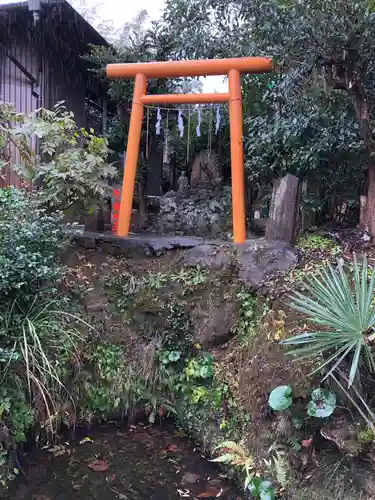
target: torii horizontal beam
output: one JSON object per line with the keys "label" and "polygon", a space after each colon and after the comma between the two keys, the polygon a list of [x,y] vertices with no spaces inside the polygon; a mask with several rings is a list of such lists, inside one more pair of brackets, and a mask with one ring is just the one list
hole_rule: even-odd
{"label": "torii horizontal beam", "polygon": [[109,64],[107,67],[107,76],[110,78],[133,78],[138,74],[142,74],[147,78],[165,78],[188,77],[210,76],[219,75],[227,75],[231,69],[236,70],[242,73],[260,73],[267,72],[272,70],[271,59],[263,57],[245,57],[243,58],[217,59],[207,60],[189,60],[158,62],[119,64]]}
{"label": "torii horizontal beam", "polygon": [[[135,78],[134,92],[123,181],[122,195],[117,232],[117,236],[129,236],[136,171],[138,160],[140,139],[143,117],[144,105],[153,104],[164,104],[229,103],[232,174],[232,200],[234,241],[239,244],[245,243],[246,235],[245,199],[244,170],[243,133],[242,99],[240,78],[242,73],[260,73],[272,71],[272,63],[269,58],[259,57],[247,57],[243,58],[185,61],[176,61],[122,64],[109,64],[106,71],[108,78]],[[147,78],[167,78],[209,76],[214,75],[228,75],[229,93],[196,94],[146,95],[146,89]]]}
{"label": "torii horizontal beam", "polygon": [[141,103],[145,105],[156,104],[190,104],[213,103],[228,103],[230,99],[230,93],[208,93],[206,94],[161,94],[143,95],[141,98]]}

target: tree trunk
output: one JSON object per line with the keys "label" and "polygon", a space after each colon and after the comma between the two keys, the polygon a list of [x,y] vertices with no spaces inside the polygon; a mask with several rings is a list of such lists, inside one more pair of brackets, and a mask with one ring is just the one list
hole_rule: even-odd
{"label": "tree trunk", "polygon": [[[364,143],[365,145],[371,153],[375,153],[375,142],[373,136],[369,110],[367,101],[364,95],[362,88],[357,84],[349,93],[351,97],[356,116]],[[367,177],[366,181],[367,189],[367,195],[360,197],[360,226],[364,229],[368,228],[369,231],[374,238],[375,236],[375,166],[370,166],[367,171]]]}
{"label": "tree trunk", "polygon": [[361,196],[360,217],[360,224],[363,229],[367,228],[374,238],[375,234],[375,166],[368,167],[367,176],[367,183],[368,185],[367,196]]}
{"label": "tree trunk", "polygon": [[144,186],[142,182],[137,182],[136,186],[137,190],[138,206],[138,212],[139,214],[142,227],[143,227],[146,221],[146,196]]}
{"label": "tree trunk", "polygon": [[299,179],[293,175],[289,174],[284,177],[274,181],[269,219],[267,224],[266,235],[266,240],[280,240],[292,244],[295,242],[296,232],[295,230],[299,190]]}

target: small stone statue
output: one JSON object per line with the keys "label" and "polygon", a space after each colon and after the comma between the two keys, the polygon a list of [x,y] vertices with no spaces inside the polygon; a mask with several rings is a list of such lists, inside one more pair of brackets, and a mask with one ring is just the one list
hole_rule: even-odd
{"label": "small stone statue", "polygon": [[185,197],[188,191],[189,187],[189,182],[187,177],[186,176],[186,172],[184,171],[183,170],[177,182],[178,186],[178,190],[177,193],[179,198],[181,198]]}

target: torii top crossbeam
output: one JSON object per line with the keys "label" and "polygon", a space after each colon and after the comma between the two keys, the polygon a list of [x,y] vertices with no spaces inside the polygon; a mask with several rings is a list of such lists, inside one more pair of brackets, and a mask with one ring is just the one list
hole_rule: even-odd
{"label": "torii top crossbeam", "polygon": [[272,69],[269,58],[259,57],[247,57],[245,58],[217,59],[209,60],[168,61],[164,62],[140,63],[118,64],[109,64],[107,67],[107,76],[110,78],[133,78],[140,73],[149,78],[164,78],[187,77],[209,76],[220,75],[227,75],[231,69],[237,70],[241,73],[261,73],[269,71]]}
{"label": "torii top crossbeam", "polygon": [[[171,104],[220,103],[229,102],[231,146],[232,191],[233,224],[234,242],[243,243],[246,238],[243,139],[242,97],[240,77],[241,73],[262,73],[272,71],[272,64],[270,58],[258,57],[246,57],[242,58],[203,60],[176,61],[141,63],[119,64],[108,64],[106,73],[109,78],[135,78],[135,83],[129,133],[119,218],[117,234],[121,236],[128,236],[129,232],[140,139],[143,117],[143,109],[145,104]],[[194,94],[146,95],[146,89],[147,78],[166,78],[208,76],[213,75],[228,75],[229,87],[229,93]]]}

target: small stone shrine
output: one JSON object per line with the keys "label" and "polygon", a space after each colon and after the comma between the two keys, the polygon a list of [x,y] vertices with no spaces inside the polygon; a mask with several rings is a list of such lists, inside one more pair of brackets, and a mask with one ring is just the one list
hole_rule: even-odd
{"label": "small stone shrine", "polygon": [[159,230],[162,234],[176,234],[191,235],[203,237],[218,238],[224,237],[231,230],[231,200],[227,189],[223,188],[222,183],[221,166],[215,153],[206,151],[198,154],[193,163],[190,179],[190,184],[185,171],[182,172],[177,182],[177,192],[170,191],[160,199]]}

